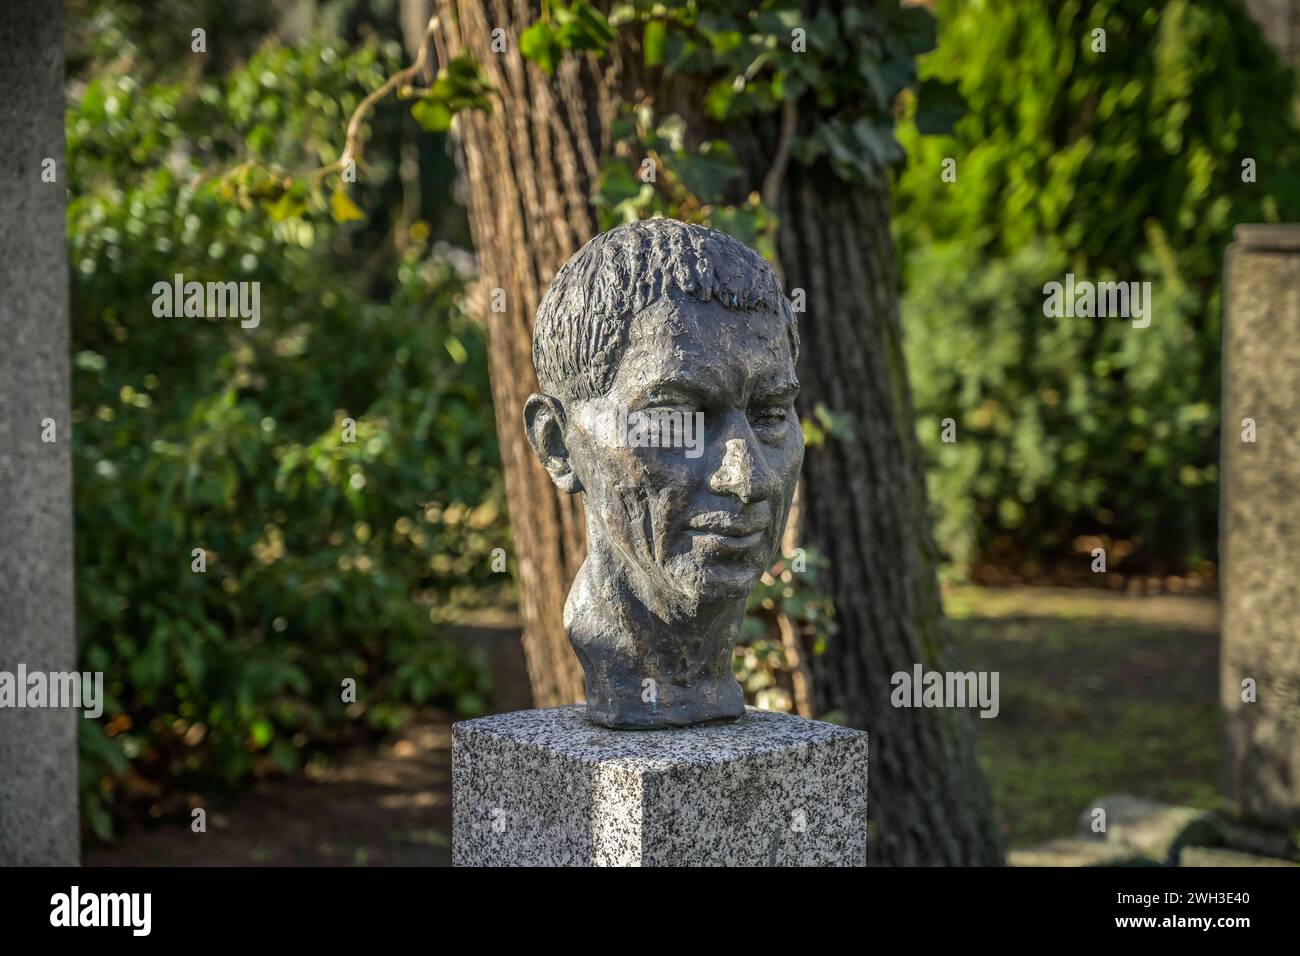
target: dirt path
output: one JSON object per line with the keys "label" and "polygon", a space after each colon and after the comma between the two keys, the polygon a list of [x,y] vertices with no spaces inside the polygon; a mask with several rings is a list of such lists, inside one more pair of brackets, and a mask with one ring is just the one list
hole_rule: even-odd
{"label": "dirt path", "polygon": [[[113,844],[86,845],[82,857],[86,866],[186,865],[231,866],[258,865],[449,865],[451,824],[450,733],[452,714],[430,709],[392,739],[336,754],[328,765],[291,777],[260,782],[229,803],[208,806],[207,833],[192,833],[189,821],[169,821],[152,828],[136,827],[121,834]],[[518,629],[511,617],[504,617],[461,628],[457,638],[484,651],[492,674],[496,710],[513,710],[532,706]]]}

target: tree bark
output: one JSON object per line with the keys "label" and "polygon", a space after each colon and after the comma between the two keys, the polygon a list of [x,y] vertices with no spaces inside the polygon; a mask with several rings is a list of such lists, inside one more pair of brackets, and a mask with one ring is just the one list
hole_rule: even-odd
{"label": "tree bark", "polygon": [[[552,77],[518,54],[518,35],[539,16],[531,3],[500,0],[441,0],[442,31],[448,55],[473,54],[500,95],[493,113],[464,113],[456,120],[469,182],[469,216],[481,283],[489,290],[505,290],[505,311],[487,313],[491,377],[499,444],[515,545],[525,654],[536,706],[549,707],[584,699],[583,675],[563,626],[563,609],[569,587],[585,556],[585,528],[580,498],[559,494],[527,444],[521,415],[525,401],[538,388],[531,358],[532,324],[541,298],[557,269],[597,231],[597,218],[590,202],[616,104],[605,81],[605,69],[590,58],[567,57]],[[491,30],[505,28],[510,51],[500,55],[491,50]]]}
{"label": "tree bark", "polygon": [[[0,206],[4,211],[4,226],[0,231],[0,507],[0,670],[15,674],[21,664],[31,673],[75,670],[68,281],[66,234],[66,182],[61,5],[55,0],[9,0],[0,6],[0,126],[6,133],[0,167]],[[79,855],[76,728],[80,713],[66,708],[12,709],[0,709],[0,866],[77,865]],[[45,182],[46,160],[53,160],[56,180]]]}
{"label": "tree bark", "polygon": [[1249,13],[1260,25],[1263,35],[1285,61],[1293,67],[1300,67],[1300,0],[1246,0],[1246,7]]}
{"label": "tree bark", "polygon": [[821,655],[811,656],[817,712],[841,711],[849,724],[870,732],[869,808],[876,829],[868,854],[872,864],[991,865],[1001,863],[1000,839],[988,785],[977,760],[967,711],[952,709],[904,709],[891,706],[891,675],[921,662],[927,671],[955,669],[936,579],[937,556],[930,530],[924,476],[902,346],[886,189],[839,184],[828,169],[791,166],[782,193],[778,246],[788,288],[804,288],[809,311],[801,317],[800,414],[809,417],[818,403],[852,418],[854,440],[831,438],[807,451],[804,472],[804,541],[828,557],[830,586],[839,631]]}
{"label": "tree bark", "polygon": [[[870,813],[877,826],[869,851],[873,864],[972,864],[1001,862],[1000,843],[988,788],[978,765],[966,712],[939,709],[898,710],[890,705],[890,675],[919,662],[936,671],[951,667],[928,520],[924,478],[903,357],[886,188],[845,184],[822,165],[806,169],[791,163],[780,189],[778,251],[787,289],[805,288],[810,310],[801,316],[800,413],[808,417],[819,402],[854,419],[858,434],[851,442],[833,439],[808,451],[802,488],[803,540],[831,558],[830,584],[841,631],[822,655],[811,658],[814,703],[820,714],[835,710],[871,734]],[[501,96],[493,114],[462,113],[457,120],[470,186],[470,221],[483,283],[507,290],[506,312],[488,315],[493,393],[519,567],[525,651],[539,706],[581,699],[582,675],[562,628],[563,600],[586,551],[579,500],[560,496],[527,447],[520,421],[523,402],[536,385],[531,359],[532,320],[554,271],[599,228],[590,200],[600,164],[607,156],[619,98],[644,85],[655,86],[657,112],[683,114],[696,140],[708,129],[698,113],[703,91],[683,77],[646,77],[638,51],[615,48],[605,60],[567,54],[553,77],[518,55],[518,36],[540,13],[528,0],[440,0],[448,55],[468,50],[482,65]],[[782,141],[782,117],[770,115],[750,129],[725,130],[747,170],[742,193],[762,189]],[[507,31],[508,53],[491,51],[491,29]]]}

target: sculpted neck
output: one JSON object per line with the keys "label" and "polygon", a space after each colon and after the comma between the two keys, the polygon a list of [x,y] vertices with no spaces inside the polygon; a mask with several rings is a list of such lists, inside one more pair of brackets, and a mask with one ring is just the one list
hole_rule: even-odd
{"label": "sculpted neck", "polygon": [[633,580],[626,566],[603,541],[589,534],[589,552],[570,592],[565,611],[566,629],[585,670],[589,719],[605,726],[633,729],[673,726],[739,718],[744,711],[743,694],[732,673],[732,648],[739,637],[745,610],[744,598],[699,604],[679,594],[664,598],[648,579]]}

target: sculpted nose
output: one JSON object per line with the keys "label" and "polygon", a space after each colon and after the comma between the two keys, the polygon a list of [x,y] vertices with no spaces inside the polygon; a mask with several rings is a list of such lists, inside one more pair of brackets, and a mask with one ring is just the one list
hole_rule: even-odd
{"label": "sculpted nose", "polygon": [[719,468],[711,475],[709,485],[711,490],[720,495],[735,495],[745,504],[763,500],[770,496],[773,477],[771,471],[743,438],[727,439],[722,461]]}

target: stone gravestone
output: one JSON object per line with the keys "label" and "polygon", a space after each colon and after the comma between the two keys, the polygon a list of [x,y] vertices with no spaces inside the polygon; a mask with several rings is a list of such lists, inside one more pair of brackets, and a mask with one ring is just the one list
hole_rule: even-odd
{"label": "stone gravestone", "polygon": [[1221,692],[1228,732],[1230,792],[1244,814],[1280,825],[1300,825],[1300,225],[1241,225],[1226,255],[1223,400],[1222,405],[1221,578],[1223,601]]}
{"label": "stone gravestone", "polygon": [[[5,219],[0,235],[0,614],[0,672],[69,672],[75,669],[70,397],[62,33],[60,5],[49,0],[6,0],[0,8],[0,128],[7,132],[0,162],[0,205]],[[76,865],[80,853],[77,809],[76,714],[69,709],[0,706],[0,865]]]}
{"label": "stone gravestone", "polygon": [[524,408],[525,429],[540,461],[561,491],[584,495],[589,551],[566,602],[565,626],[585,672],[586,705],[519,712],[459,723],[453,731],[453,862],[458,865],[862,865],[866,854],[866,733],[746,707],[731,665],[749,594],[778,553],[805,445],[796,413],[798,334],[795,316],[772,270],[758,254],[722,233],[665,219],[623,225],[592,240],[559,270],[538,310],[533,351],[540,389]]}

